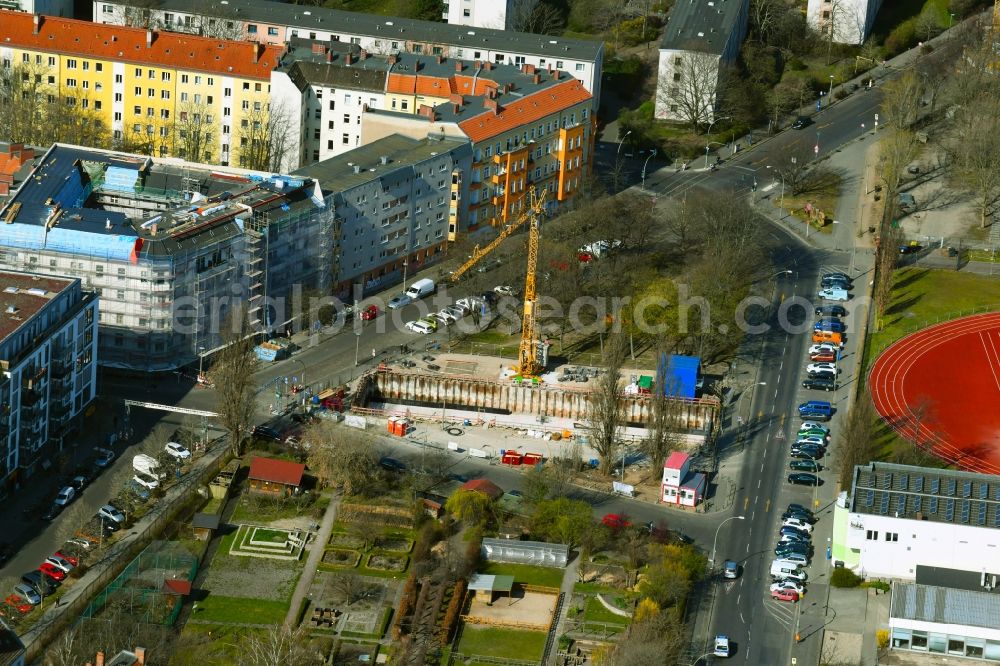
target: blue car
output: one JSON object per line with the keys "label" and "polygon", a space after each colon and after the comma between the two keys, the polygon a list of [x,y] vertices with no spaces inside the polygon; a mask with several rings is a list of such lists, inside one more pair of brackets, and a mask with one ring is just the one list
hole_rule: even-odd
{"label": "blue car", "polygon": [[829,331],[839,333],[844,333],[846,330],[846,326],[840,321],[836,319],[822,319],[814,323],[814,331]]}
{"label": "blue car", "polygon": [[797,408],[800,418],[821,421],[828,421],[832,417],[833,409],[831,403],[824,401],[811,400],[800,404]]}

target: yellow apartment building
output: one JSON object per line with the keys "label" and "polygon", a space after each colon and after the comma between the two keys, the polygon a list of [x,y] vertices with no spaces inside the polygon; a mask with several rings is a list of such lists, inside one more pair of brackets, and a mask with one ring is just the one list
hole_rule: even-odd
{"label": "yellow apartment building", "polygon": [[113,147],[158,156],[176,156],[195,161],[269,169],[271,165],[258,163],[267,157],[261,145],[270,141],[277,124],[269,115],[270,75],[284,50],[281,46],[216,39],[0,10],[0,64],[36,81],[38,104],[63,104],[95,111],[110,130]]}

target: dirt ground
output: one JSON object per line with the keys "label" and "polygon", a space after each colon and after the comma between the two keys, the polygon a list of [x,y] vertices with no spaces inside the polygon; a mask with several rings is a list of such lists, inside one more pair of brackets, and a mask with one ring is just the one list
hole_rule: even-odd
{"label": "dirt ground", "polygon": [[467,615],[487,619],[496,624],[511,623],[527,623],[546,627],[550,623],[557,599],[556,595],[527,592],[516,587],[509,598],[503,595],[497,595],[492,606],[488,606],[477,597],[473,601]]}

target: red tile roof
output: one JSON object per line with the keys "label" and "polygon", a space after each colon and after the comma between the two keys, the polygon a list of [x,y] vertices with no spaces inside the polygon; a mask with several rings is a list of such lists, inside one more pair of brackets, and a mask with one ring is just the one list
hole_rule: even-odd
{"label": "red tile roof", "polygon": [[488,479],[474,479],[467,482],[461,486],[461,490],[476,491],[482,493],[495,500],[503,495],[503,490]]}
{"label": "red tile roof", "polygon": [[300,486],[305,468],[303,464],[282,460],[259,457],[254,457],[251,462],[249,473],[250,479],[272,482],[284,485]]}
{"label": "red tile roof", "polygon": [[389,73],[386,91],[392,93],[442,97],[447,97],[451,94],[458,93],[465,95],[485,95],[488,90],[498,88],[497,83],[487,78],[477,78],[458,74],[448,77],[394,73]]}
{"label": "red tile roof", "polygon": [[459,127],[474,143],[494,137],[521,126],[532,123],[556,112],[591,99],[591,95],[584,87],[580,81],[574,79],[545,89],[520,99],[506,103],[503,96],[498,100],[501,110],[498,115],[489,109],[474,117],[459,123]]}
{"label": "red tile roof", "polygon": [[[33,14],[0,10],[0,46],[11,47],[111,61],[116,61],[191,71],[200,71],[253,79],[268,80],[283,51],[283,47],[274,45],[260,46],[256,42],[223,40],[176,33],[152,31],[152,43],[147,48],[147,31],[143,29],[94,23],[78,20],[47,16],[40,17],[39,33],[34,34]],[[254,52],[260,54],[255,64]]]}

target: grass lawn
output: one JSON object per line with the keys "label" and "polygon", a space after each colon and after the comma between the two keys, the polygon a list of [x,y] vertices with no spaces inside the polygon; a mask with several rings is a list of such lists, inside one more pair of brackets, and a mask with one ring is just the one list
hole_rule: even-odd
{"label": "grass lawn", "polygon": [[266,630],[259,628],[186,624],[181,634],[182,640],[176,643],[170,656],[169,663],[173,666],[186,666],[223,665],[237,663],[242,655],[241,650],[245,639],[253,635],[263,636]]}
{"label": "grass lawn", "polygon": [[556,588],[561,588],[563,576],[563,569],[538,566],[488,562],[479,569],[481,573],[497,575],[513,575],[515,583],[531,584]]}
{"label": "grass lawn", "polygon": [[198,620],[225,623],[273,624],[282,622],[288,610],[288,602],[260,599],[235,598],[210,594],[198,603],[198,609],[191,617]]}
{"label": "grass lawn", "polygon": [[289,533],[284,530],[278,530],[258,528],[253,528],[251,535],[251,539],[255,541],[265,541],[269,543],[284,544],[288,539]]}
{"label": "grass lawn", "polygon": [[503,657],[511,659],[532,660],[536,661],[541,658],[546,638],[546,633],[520,630],[478,627],[465,624],[462,630],[462,636],[456,650],[466,656],[473,655]]}
{"label": "grass lawn", "polygon": [[599,593],[607,595],[619,595],[623,593],[621,589],[596,583],[584,583],[578,582],[574,584],[573,591],[574,593],[583,594],[594,594]]}
{"label": "grass lawn", "polygon": [[906,267],[895,271],[892,297],[882,321],[882,328],[877,332],[870,332],[868,339],[869,365],[875,361],[874,356],[889,344],[917,330],[976,311],[980,312],[988,310],[990,305],[1000,308],[1000,281],[994,278],[946,270],[935,270],[916,267]]}
{"label": "grass lawn", "polygon": [[[584,619],[589,622],[594,622],[625,625],[629,623],[629,618],[617,615],[608,610],[596,597],[588,597],[584,607]],[[609,597],[604,597],[610,601],[613,599]]]}

